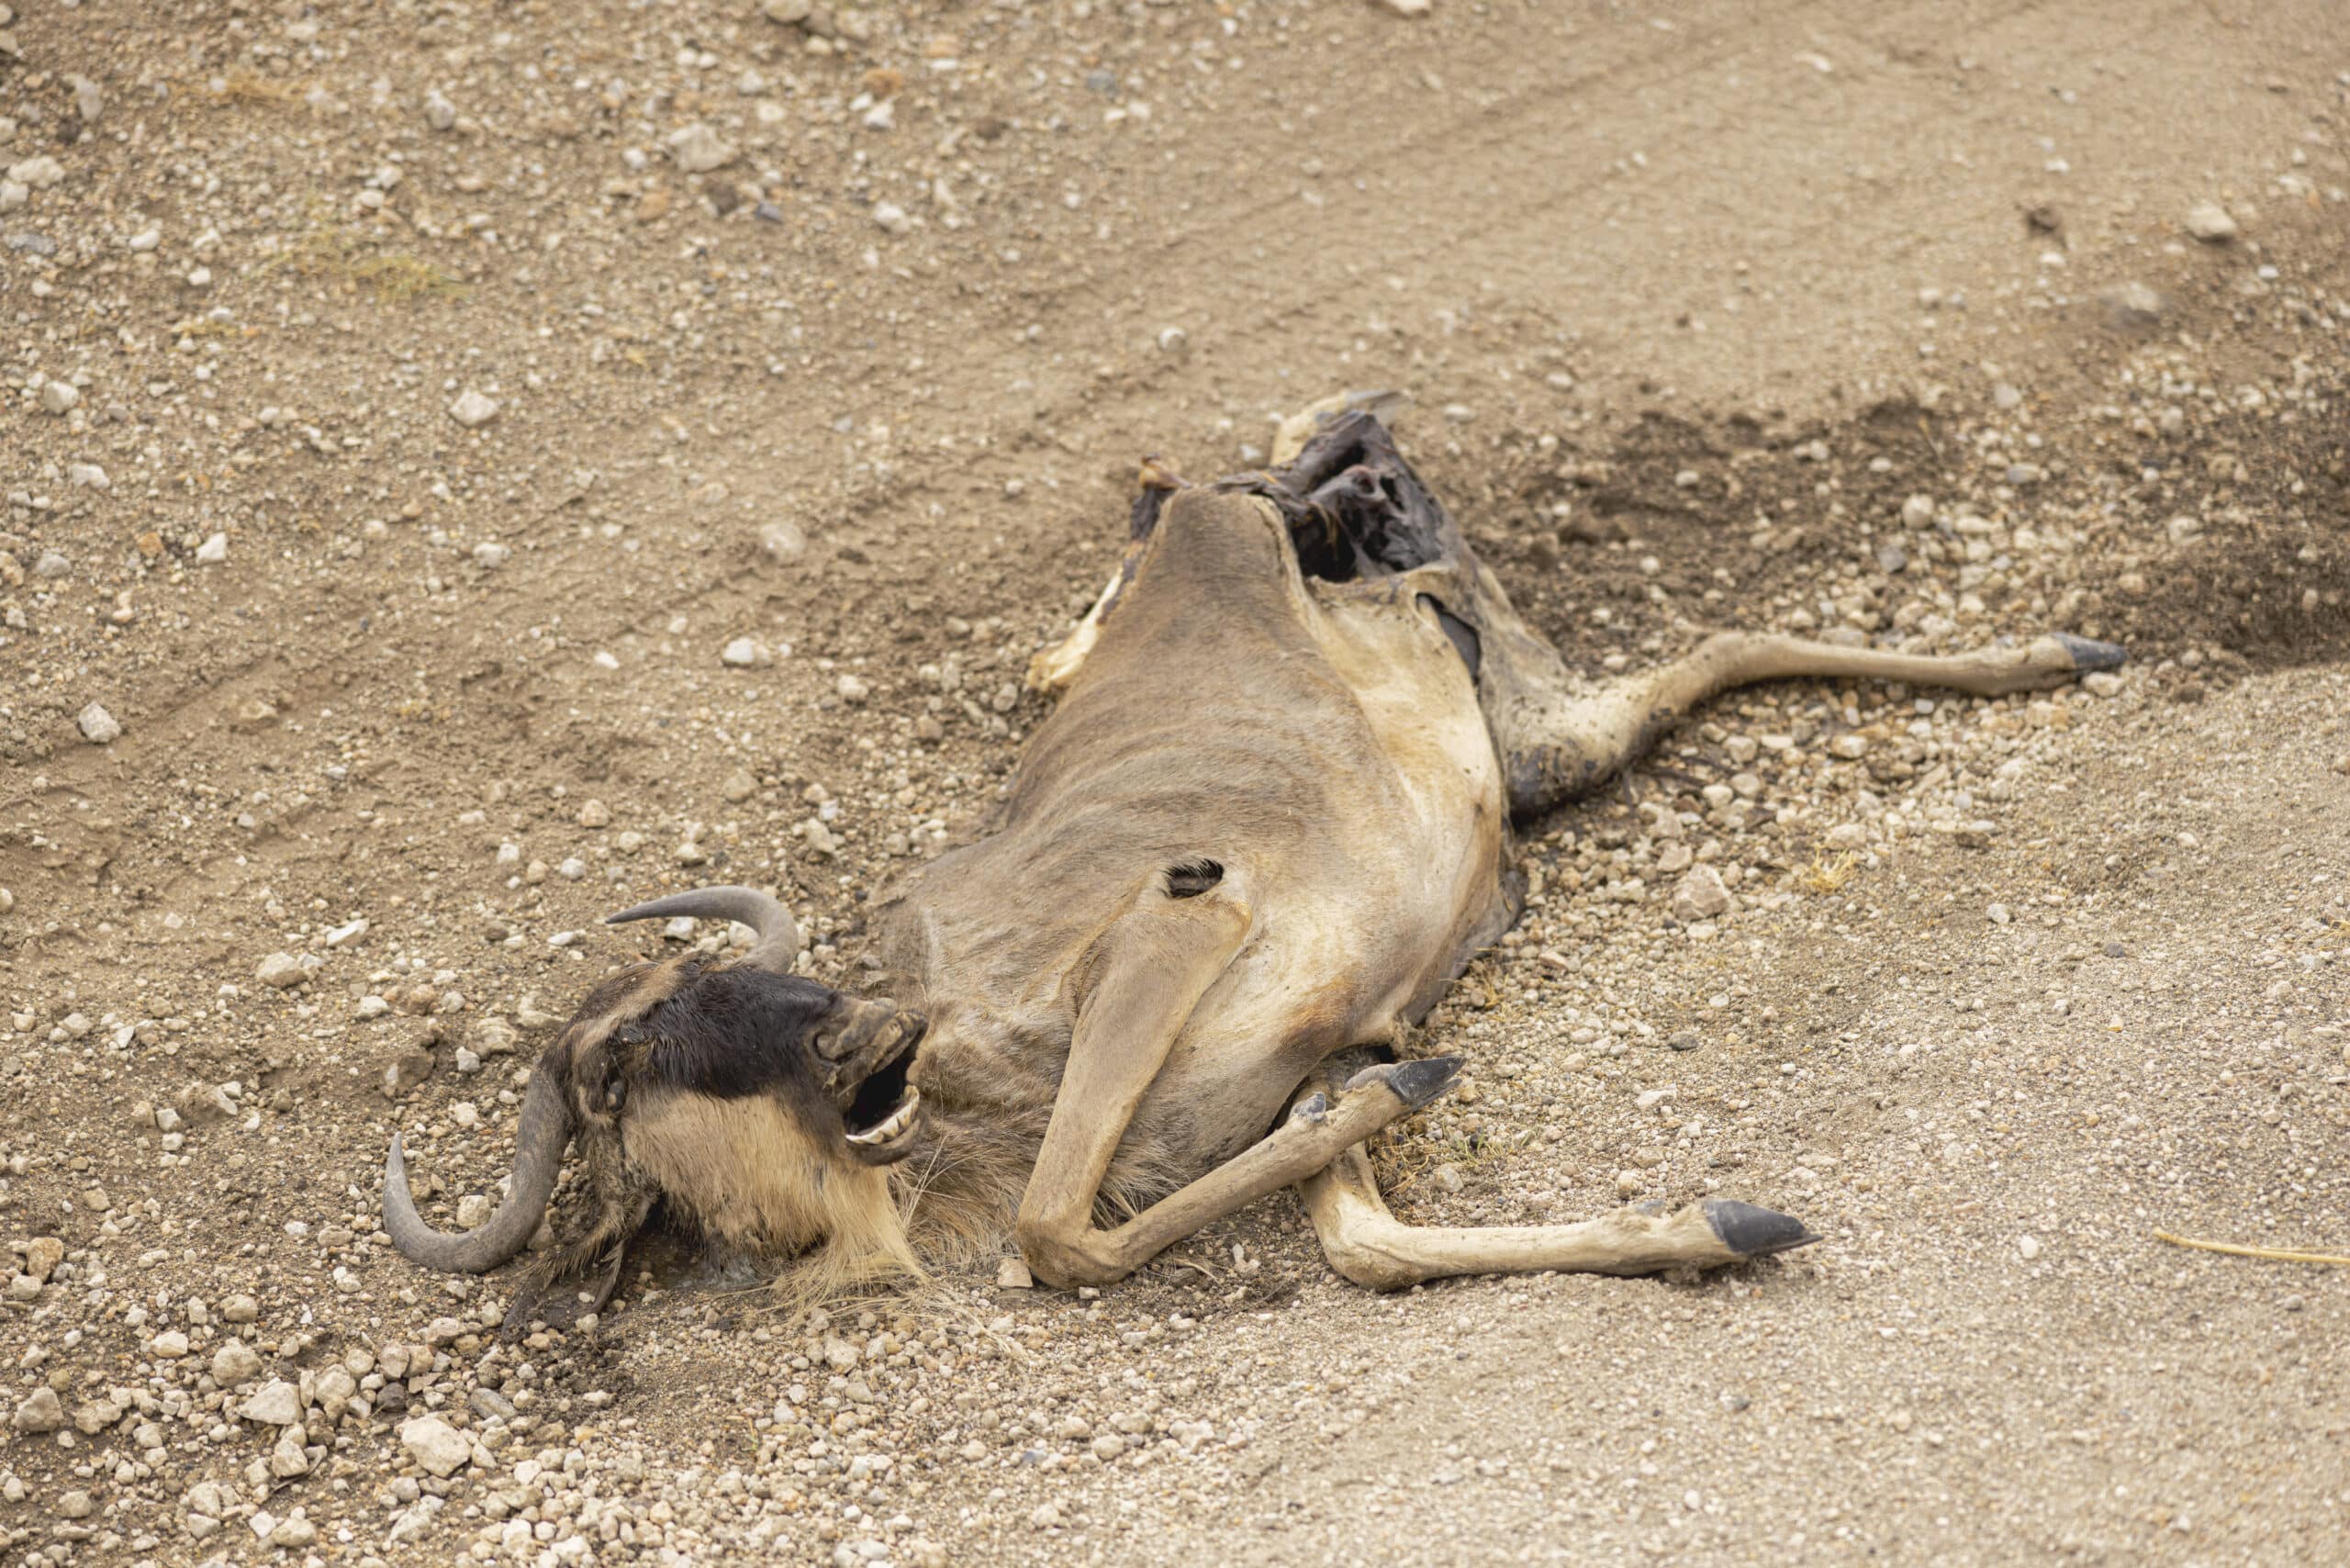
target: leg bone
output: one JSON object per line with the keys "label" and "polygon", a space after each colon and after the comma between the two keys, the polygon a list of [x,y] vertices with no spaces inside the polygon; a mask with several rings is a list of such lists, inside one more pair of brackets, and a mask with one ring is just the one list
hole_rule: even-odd
{"label": "leg bone", "polygon": [[1625,1208],[1586,1222],[1544,1226],[1416,1227],[1393,1218],[1377,1190],[1369,1158],[1355,1147],[1302,1183],[1301,1193],[1331,1265],[1344,1277],[1372,1289],[1392,1290],[1449,1275],[1553,1271],[1631,1275],[1679,1267],[1709,1268],[1799,1247],[1819,1239],[1792,1216],[1732,1200],[1707,1199],[1660,1216]]}

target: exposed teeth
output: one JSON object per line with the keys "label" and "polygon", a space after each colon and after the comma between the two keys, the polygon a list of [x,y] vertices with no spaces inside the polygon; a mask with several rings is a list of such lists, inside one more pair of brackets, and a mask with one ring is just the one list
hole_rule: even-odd
{"label": "exposed teeth", "polygon": [[866,1131],[848,1135],[848,1141],[864,1146],[881,1145],[903,1134],[912,1125],[921,1100],[919,1090],[910,1086],[899,1105],[885,1121]]}

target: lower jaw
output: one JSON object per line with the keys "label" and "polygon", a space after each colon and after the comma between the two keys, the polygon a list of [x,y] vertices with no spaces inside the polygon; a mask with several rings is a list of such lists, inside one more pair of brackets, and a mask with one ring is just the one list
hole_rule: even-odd
{"label": "lower jaw", "polygon": [[917,1125],[884,1145],[849,1145],[852,1156],[858,1163],[876,1168],[885,1167],[901,1161],[912,1152],[921,1136],[922,1128]]}

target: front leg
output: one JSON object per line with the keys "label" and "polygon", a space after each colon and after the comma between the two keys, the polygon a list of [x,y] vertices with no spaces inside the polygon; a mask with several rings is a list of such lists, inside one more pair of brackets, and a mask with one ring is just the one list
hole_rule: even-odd
{"label": "front leg", "polygon": [[1044,1140],[1018,1211],[1014,1237],[1033,1272],[1049,1284],[1070,1286],[1102,1278],[1101,1237],[1091,1223],[1097,1194],[1129,1122],[1200,1000],[1246,939],[1251,919],[1246,903],[1221,872],[1216,884],[1198,891],[1194,878],[1157,879],[1100,938],[1087,964],[1070,1048]]}
{"label": "front leg", "polygon": [[1449,1056],[1372,1067],[1348,1079],[1335,1101],[1320,1091],[1299,1099],[1280,1126],[1251,1148],[1110,1231],[1088,1231],[1071,1262],[1072,1282],[1107,1284],[1125,1278],[1169,1246],[1283,1186],[1305,1181],[1387,1125],[1425,1106],[1457,1078],[1462,1058]]}

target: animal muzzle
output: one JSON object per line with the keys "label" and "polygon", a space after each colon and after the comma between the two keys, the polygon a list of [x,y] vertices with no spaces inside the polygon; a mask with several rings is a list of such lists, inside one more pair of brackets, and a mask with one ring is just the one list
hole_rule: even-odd
{"label": "animal muzzle", "polygon": [[844,999],[842,1016],[815,1038],[814,1047],[827,1092],[841,1114],[844,1134],[852,1153],[867,1163],[890,1163],[911,1152],[921,1113],[921,1095],[911,1076],[928,1024],[923,1016],[880,1002]]}

